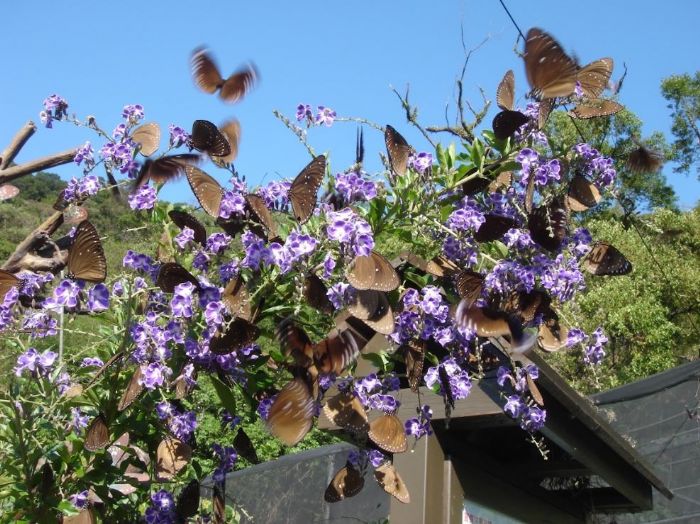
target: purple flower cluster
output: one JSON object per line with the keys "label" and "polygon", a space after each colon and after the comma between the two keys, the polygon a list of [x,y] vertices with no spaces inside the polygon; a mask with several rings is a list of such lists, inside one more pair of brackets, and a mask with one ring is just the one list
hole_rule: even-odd
{"label": "purple flower cluster", "polygon": [[581,173],[591,180],[600,188],[609,187],[615,180],[617,175],[612,158],[603,156],[600,152],[586,143],[580,143],[572,147],[574,154],[571,168],[576,172]]}
{"label": "purple flower cluster", "polygon": [[236,461],[238,456],[234,448],[229,446],[222,446],[216,443],[211,446],[218,458],[219,462],[212,475],[213,480],[216,482],[223,482],[227,473],[233,470]]}
{"label": "purple flower cluster", "polygon": [[87,175],[81,179],[71,178],[63,192],[63,199],[68,202],[82,201],[88,197],[96,194],[100,188],[100,183],[98,177],[94,175]]}
{"label": "purple flower cluster", "polygon": [[82,509],[86,507],[88,503],[88,491],[84,489],[84,491],[70,495],[69,500],[73,506],[77,509]]}
{"label": "purple flower cluster", "polygon": [[418,417],[411,418],[405,421],[405,433],[418,439],[422,438],[424,436],[432,434],[431,421],[433,414],[432,409],[427,405],[421,405]]}
{"label": "purple flower cluster", "polygon": [[25,370],[35,377],[39,376],[43,377],[47,377],[52,370],[58,354],[50,350],[46,350],[41,354],[34,348],[30,348],[20,355],[17,360],[17,364],[14,369],[16,377],[22,376]]}
{"label": "purple flower cluster", "polygon": [[81,165],[85,161],[84,172],[85,174],[95,166],[95,162],[93,154],[94,152],[90,142],[88,140],[85,144],[78,149],[74,158],[74,161],[77,165]]}
{"label": "purple flower cluster", "polygon": [[443,388],[445,388],[440,379],[438,367],[442,367],[449,379],[449,385],[453,399],[458,400],[464,399],[469,395],[472,386],[470,378],[467,372],[458,365],[455,359],[450,357],[444,360],[439,366],[431,367],[426,371],[424,378],[426,385],[431,388],[438,383],[439,387],[439,394],[444,397],[446,393]]}
{"label": "purple flower cluster", "polygon": [[185,442],[189,440],[197,426],[197,421],[195,411],[186,411],[182,412],[173,404],[167,401],[163,401],[156,405],[156,413],[161,420],[167,420],[168,428],[173,435],[180,440]]}
{"label": "purple flower cluster", "polygon": [[87,427],[89,423],[89,417],[83,414],[79,407],[72,407],[71,410],[71,426],[73,430],[76,434],[80,434],[83,428]]}
{"label": "purple flower cluster", "polygon": [[0,306],[0,332],[15,322],[15,314],[14,307],[18,300],[19,296],[19,291],[14,287],[7,291]]}
{"label": "purple flower cluster", "polygon": [[178,235],[173,238],[173,242],[182,250],[185,250],[189,244],[194,242],[194,230],[186,226],[185,226]]}
{"label": "purple flower cluster", "polygon": [[409,167],[421,174],[433,167],[433,157],[431,153],[425,152],[420,152],[416,154],[412,153],[409,158]]}
{"label": "purple flower cluster", "polygon": [[499,387],[504,388],[507,382],[515,392],[515,394],[508,396],[505,404],[503,408],[504,412],[513,418],[518,419],[522,429],[528,432],[533,433],[540,430],[544,426],[546,419],[546,410],[540,408],[532,405],[532,401],[529,400],[527,378],[528,374],[532,380],[536,380],[539,375],[539,371],[537,367],[533,365],[528,365],[524,367],[518,367],[512,370],[505,367],[498,368],[497,381]]}
{"label": "purple flower cluster", "polygon": [[91,288],[88,293],[87,307],[90,312],[95,313],[104,311],[109,308],[109,290],[105,284],[99,283]]}
{"label": "purple flower cluster", "polygon": [[130,178],[134,178],[139,171],[140,165],[133,159],[135,147],[134,143],[127,139],[120,142],[108,142],[100,149],[100,156],[104,159],[105,163],[108,168],[114,167],[119,169],[122,174],[127,174]]}
{"label": "purple flower cluster", "polygon": [[206,244],[206,248],[211,254],[218,255],[222,254],[232,241],[232,237],[222,232],[221,232],[211,234],[207,239]]}
{"label": "purple flower cluster", "polygon": [[245,213],[246,205],[246,201],[244,195],[240,192],[236,190],[229,190],[225,192],[221,202],[219,216],[224,219],[228,219],[233,215],[242,215]]}
{"label": "purple flower cluster", "polygon": [[340,173],[336,175],[336,189],[344,198],[345,202],[350,203],[356,201],[371,200],[377,196],[377,187],[375,183],[365,177],[366,173],[362,171],[353,171],[346,173]]}
{"label": "purple flower cluster", "polygon": [[154,207],[157,200],[157,192],[155,188],[147,184],[141,186],[135,191],[131,193],[128,198],[128,202],[131,209],[136,210],[144,210],[151,209]]}
{"label": "purple flower cluster", "polygon": [[42,123],[48,128],[52,128],[52,124],[53,120],[63,120],[67,115],[68,102],[57,94],[52,94],[43,101],[44,110],[40,112],[40,118]]}
{"label": "purple flower cluster", "polygon": [[261,187],[257,190],[257,194],[264,199],[265,203],[268,208],[280,211],[286,210],[289,201],[288,197],[288,193],[292,183],[288,181],[273,181]]}
{"label": "purple flower cluster", "polygon": [[329,238],[349,247],[355,255],[369,256],[374,246],[374,239],[370,225],[350,208],[345,208],[337,212],[329,212],[327,216],[328,224],[326,231]]}
{"label": "purple flower cluster", "polygon": [[62,306],[72,310],[77,307],[79,302],[82,289],[83,282],[78,282],[68,279],[64,279],[54,288],[52,296],[45,299],[42,305],[44,309],[53,310],[59,310]]}
{"label": "purple flower cluster", "polygon": [[122,116],[129,124],[133,125],[138,123],[145,115],[143,106],[139,104],[128,104],[123,107]]}
{"label": "purple flower cluster", "polygon": [[313,125],[326,125],[327,127],[331,127],[337,115],[335,111],[328,107],[319,105],[314,116],[311,105],[307,104],[298,104],[296,111],[296,118],[298,122],[305,121],[308,128]]}
{"label": "purple flower cluster", "polygon": [[174,124],[170,124],[168,128],[169,130],[169,146],[172,148],[177,148],[187,143],[192,139],[189,133],[181,127]]}
{"label": "purple flower cluster", "polygon": [[585,348],[583,359],[584,363],[592,366],[600,364],[605,356],[604,346],[608,344],[608,339],[604,334],[602,328],[598,327],[592,334],[594,341]]}
{"label": "purple flower cluster", "polygon": [[151,504],[146,510],[144,517],[146,524],[175,524],[177,521],[177,517],[174,497],[171,493],[162,489],[151,495]]}
{"label": "purple flower cluster", "polygon": [[312,254],[319,243],[317,239],[307,234],[301,234],[296,230],[291,232],[285,241],[284,245],[275,242],[269,245],[269,250],[275,263],[279,266],[283,274],[289,272],[295,263]]}
{"label": "purple flower cluster", "polygon": [[374,468],[378,467],[386,460],[387,456],[379,450],[373,449],[368,450],[364,449],[352,450],[348,455],[347,462],[351,464],[356,470],[361,471],[363,470],[366,464],[370,464]]}
{"label": "purple flower cluster", "polygon": [[460,207],[453,211],[448,218],[446,224],[455,231],[477,231],[485,221],[485,217],[478,204],[471,198],[465,197],[462,201]]}
{"label": "purple flower cluster", "polygon": [[53,336],[57,334],[57,321],[45,312],[38,311],[36,312],[26,312],[22,320],[22,329],[30,332],[30,337],[35,338],[43,338],[49,336]]}
{"label": "purple flower cluster", "polygon": [[528,185],[529,176],[535,176],[535,185],[540,186],[545,186],[552,182],[559,182],[561,179],[561,166],[559,160],[553,159],[548,161],[541,158],[537,152],[530,148],[523,148],[514,159],[521,164],[521,173],[520,184],[524,187]]}
{"label": "purple flower cluster", "polygon": [[348,283],[340,282],[331,286],[327,291],[327,295],[336,310],[341,309],[350,303],[355,295],[355,290]]}
{"label": "purple flower cluster", "polygon": [[567,259],[560,253],[555,260],[545,266],[541,274],[541,282],[543,287],[549,292],[551,296],[556,298],[561,302],[565,302],[571,299],[577,291],[585,288],[585,284],[584,277],[579,268],[578,262],[575,258]]}

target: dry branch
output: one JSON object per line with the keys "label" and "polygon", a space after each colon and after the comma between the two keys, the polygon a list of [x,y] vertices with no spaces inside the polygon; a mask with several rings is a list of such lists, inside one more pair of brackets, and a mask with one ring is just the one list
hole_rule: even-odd
{"label": "dry branch", "polygon": [[0,170],[6,169],[11,163],[27,141],[36,131],[36,126],[33,121],[28,121],[17,133],[13,138],[11,142],[8,146],[2,153],[0,157]]}
{"label": "dry branch", "polygon": [[14,166],[0,171],[0,184],[5,183],[20,177],[49,168],[65,164],[72,162],[77,152],[77,148],[48,156],[19,165]]}
{"label": "dry branch", "polygon": [[[37,257],[30,252],[38,248],[50,241],[50,237],[58,228],[63,222],[63,214],[60,212],[55,212],[46,220],[26,237],[18,246],[1,268],[7,271],[15,273],[23,269],[28,269],[37,270],[30,267],[38,265],[38,261],[34,258],[40,258],[46,261],[44,264],[50,266],[51,270],[58,268],[64,261],[65,256],[59,251],[55,253],[51,258]],[[28,267],[23,267],[28,264]]]}

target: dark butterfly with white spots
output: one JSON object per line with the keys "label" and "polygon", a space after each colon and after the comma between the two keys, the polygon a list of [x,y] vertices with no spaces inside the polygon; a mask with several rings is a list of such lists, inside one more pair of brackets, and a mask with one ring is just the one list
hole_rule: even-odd
{"label": "dark butterfly with white spots", "polygon": [[224,195],[224,191],[222,187],[214,178],[195,166],[190,165],[185,168],[186,175],[191,188],[195,196],[206,213],[215,218],[219,217],[221,204]]}
{"label": "dark butterfly with white spots", "polygon": [[353,466],[349,462],[344,467],[339,470],[329,484],[324,494],[324,499],[326,502],[333,503],[355,496],[361,491],[364,486],[364,478],[360,472]]}
{"label": "dark butterfly with white spots", "polygon": [[103,414],[98,414],[87,427],[84,445],[85,449],[93,452],[103,448],[109,443],[109,431],[106,420]]}
{"label": "dark butterfly with white spots", "polygon": [[364,435],[369,430],[369,426],[367,413],[358,398],[351,394],[341,392],[327,401],[323,407],[323,412],[331,422],[341,428],[358,435]]}
{"label": "dark butterfly with white spots", "polygon": [[294,216],[299,224],[303,224],[309,220],[316,206],[318,190],[325,175],[326,167],[326,158],[323,154],[314,158],[297,176],[293,181],[290,187],[288,194]]}
{"label": "dark butterfly with white spots", "polygon": [[384,413],[370,423],[370,428],[368,433],[369,439],[382,449],[391,453],[402,453],[406,451],[408,447],[408,443],[404,429],[404,425],[398,417],[394,414]]}
{"label": "dark butterfly with white spots", "polygon": [[406,486],[403,480],[398,473],[393,464],[387,462],[377,467],[374,473],[375,478],[383,489],[399,501],[406,504],[410,503],[410,495]]}
{"label": "dark butterfly with white spots", "polygon": [[611,276],[624,275],[630,273],[633,269],[632,265],[620,251],[610,244],[605,242],[599,241],[594,245],[582,264],[583,268],[594,275],[602,276],[606,275]]}
{"label": "dark butterfly with white spots", "polygon": [[95,283],[103,282],[106,278],[107,264],[103,248],[97,231],[93,225],[87,221],[83,221],[77,227],[72,244],[69,250],[66,266],[68,273],[68,278],[75,279],[79,279]]}
{"label": "dark butterfly with white spots", "polygon": [[566,97],[573,95],[579,69],[575,61],[564,52],[561,46],[552,36],[538,28],[531,28],[526,35],[524,59],[527,78],[535,96],[539,99]]}
{"label": "dark butterfly with white spots", "polygon": [[194,234],[194,240],[203,246],[206,244],[207,234],[205,227],[196,217],[184,211],[176,210],[171,210],[168,214],[173,223],[182,230],[187,227],[193,230]]}
{"label": "dark butterfly with white spots", "polygon": [[386,125],[385,130],[385,141],[390,165],[392,172],[399,176],[404,176],[408,167],[408,162],[412,149],[403,136],[390,125]]}
{"label": "dark butterfly with white spots", "polygon": [[173,293],[177,285],[187,282],[192,283],[197,288],[199,288],[199,281],[188,271],[184,267],[177,263],[171,262],[161,264],[156,281],[156,285],[162,289],[165,293]]}
{"label": "dark butterfly with white spots", "polygon": [[355,288],[360,290],[371,289],[388,292],[397,288],[400,283],[400,279],[396,271],[388,260],[377,252],[372,251],[370,255],[366,256],[359,255],[355,257],[346,275],[349,283]]}
{"label": "dark butterfly with white spots", "polygon": [[224,157],[231,154],[231,146],[225,135],[218,129],[216,125],[209,121],[205,120],[195,120],[192,126],[191,139],[190,137],[192,147],[197,150],[208,154],[214,157]]}

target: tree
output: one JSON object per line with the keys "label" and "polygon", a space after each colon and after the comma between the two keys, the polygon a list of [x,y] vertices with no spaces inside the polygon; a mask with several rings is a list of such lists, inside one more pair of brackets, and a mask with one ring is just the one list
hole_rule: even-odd
{"label": "tree", "polygon": [[661,90],[665,99],[669,101],[668,108],[672,110],[671,116],[673,120],[672,129],[675,140],[672,146],[672,153],[671,158],[678,163],[674,171],[688,174],[692,166],[696,167],[700,180],[700,129],[697,124],[700,117],[700,70],[692,78],[689,74],[673,75],[663,80],[661,86]]}

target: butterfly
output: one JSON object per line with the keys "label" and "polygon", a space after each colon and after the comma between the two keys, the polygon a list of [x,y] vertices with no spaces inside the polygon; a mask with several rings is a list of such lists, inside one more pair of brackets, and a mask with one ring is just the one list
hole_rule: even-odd
{"label": "butterfly", "polygon": [[519,111],[508,110],[504,110],[495,115],[492,123],[492,127],[495,137],[501,141],[513,136],[518,129],[529,122],[530,118]]}
{"label": "butterfly", "polygon": [[227,354],[242,348],[254,342],[260,336],[260,329],[253,323],[243,318],[238,317],[228,325],[223,333],[219,333],[209,341],[209,348],[212,353],[219,354]]}
{"label": "butterfly", "polygon": [[159,444],[156,451],[156,464],[155,469],[156,479],[160,482],[168,481],[172,479],[185,467],[192,457],[192,450],[189,445],[174,437],[166,436]]}
{"label": "butterfly", "polygon": [[355,257],[346,275],[349,283],[355,288],[359,290],[371,289],[388,292],[397,288],[400,284],[400,280],[396,271],[388,260],[377,252],[372,251],[370,255],[366,256],[359,255]]}
{"label": "butterfly", "polygon": [[236,119],[231,119],[220,126],[219,129],[220,133],[225,137],[230,147],[230,154],[212,158],[214,162],[221,165],[229,164],[235,160],[237,156],[239,148],[239,144],[241,137],[241,127],[239,121]]}
{"label": "butterfly", "polygon": [[403,423],[396,415],[392,414],[384,413],[370,423],[370,427],[368,433],[369,439],[382,449],[391,453],[404,453],[407,449],[408,445]]}
{"label": "butterfly", "polygon": [[505,74],[498,86],[496,99],[498,107],[503,110],[514,110],[515,88],[515,82],[513,70],[508,70]]}
{"label": "butterfly", "polygon": [[320,155],[314,158],[297,176],[293,181],[290,187],[288,194],[294,216],[300,225],[308,221],[312,214],[316,205],[317,199],[317,192],[325,175],[326,167],[326,156]]}
{"label": "butterfly", "polygon": [[18,195],[20,192],[19,188],[11,184],[0,184],[0,201],[8,200]]}
{"label": "butterfly", "polygon": [[118,404],[118,411],[123,411],[129,407],[138,397],[143,391],[144,387],[141,381],[143,373],[141,366],[137,367],[130,380]]}
{"label": "butterfly", "polygon": [[438,365],[438,377],[440,382],[441,390],[443,393],[446,419],[449,420],[451,413],[455,406],[455,401],[452,389],[448,375],[444,365]]}
{"label": "butterfly", "polygon": [[408,165],[409,157],[413,150],[411,146],[407,142],[403,136],[390,125],[386,125],[385,130],[385,141],[390,165],[392,172],[399,176],[405,175]]}
{"label": "butterfly", "polygon": [[263,198],[258,195],[250,193],[246,195],[246,201],[248,214],[251,220],[263,226],[267,232],[268,239],[271,240],[278,236],[277,225],[272,215]]}
{"label": "butterfly", "polygon": [[13,274],[7,271],[0,269],[0,300],[4,299],[5,295],[14,287],[21,288],[22,286],[22,280],[17,277]]}
{"label": "butterfly", "polygon": [[138,150],[142,155],[146,157],[150,156],[158,150],[160,145],[161,133],[160,126],[154,122],[149,122],[141,125],[134,130],[131,135],[131,140],[139,146]]}
{"label": "butterfly", "polygon": [[164,156],[154,160],[146,160],[139,171],[134,181],[133,188],[136,189],[151,180],[156,183],[164,183],[184,175],[186,166],[198,163],[201,159],[200,155],[187,153],[188,154],[181,154]]}
{"label": "butterfly", "polygon": [[538,344],[544,351],[549,352],[557,351],[566,345],[567,341],[568,330],[559,324],[559,318],[553,310],[550,309],[545,312],[543,320],[539,327],[538,334]]}
{"label": "butterfly", "polygon": [[556,199],[547,204],[540,206],[532,211],[528,216],[528,227],[532,240],[548,251],[555,251],[559,249],[567,234],[568,230],[568,209],[565,200]]}
{"label": "butterfly", "polygon": [[65,524],[96,524],[97,522],[93,509],[89,507],[84,507],[86,508],[81,509],[79,513],[75,515],[69,516],[63,516],[62,523]]}
{"label": "butterfly", "polygon": [[324,494],[324,499],[326,502],[333,503],[355,496],[361,491],[364,486],[364,478],[360,472],[348,462],[344,467],[339,470],[329,484]]}
{"label": "butterfly", "polygon": [[481,295],[484,285],[484,276],[471,270],[462,270],[455,276],[455,288],[460,298],[466,301],[466,306],[471,306]]}
{"label": "butterfly", "polygon": [[534,289],[529,292],[513,292],[505,302],[504,309],[506,312],[515,314],[522,322],[527,323],[532,322],[536,316],[542,313],[550,307],[551,299],[547,293],[538,289]]}
{"label": "butterfly", "polygon": [[77,227],[72,244],[69,250],[66,264],[68,272],[68,278],[75,279],[79,279],[95,283],[103,282],[106,278],[107,264],[103,248],[97,231],[93,225],[87,221],[83,221]]}
{"label": "butterfly", "polygon": [[225,135],[212,122],[205,120],[195,120],[192,126],[191,138],[190,139],[192,147],[200,152],[204,152],[213,157],[224,157],[230,155],[231,151],[231,147],[229,142]]}
{"label": "butterfly", "polygon": [[240,427],[233,441],[233,445],[238,455],[244,458],[252,464],[259,464],[260,460],[250,438],[241,426]]}
{"label": "butterfly", "polygon": [[582,175],[575,175],[569,183],[567,197],[568,207],[573,211],[578,212],[587,210],[597,205],[601,198],[601,194],[598,188],[591,182]]}
{"label": "butterfly", "polygon": [[206,49],[197,47],[192,54],[191,60],[192,72],[196,85],[205,92],[212,94],[219,91],[219,97],[226,102],[234,103],[242,99],[257,83],[259,74],[253,63],[247,65],[225,79],[221,75],[217,66]]}
{"label": "butterfly", "polygon": [[617,275],[624,275],[630,273],[633,269],[632,265],[621,252],[609,243],[599,241],[594,245],[582,264],[583,268],[592,274],[601,276],[606,275],[614,276]]}
{"label": "butterfly", "polygon": [[212,177],[200,169],[192,165],[185,166],[185,173],[193,193],[206,213],[215,218],[219,218],[221,204],[224,195],[224,191],[221,185]]}
{"label": "butterfly", "polygon": [[535,96],[540,99],[560,97],[567,97],[573,95],[579,69],[575,61],[564,52],[561,46],[552,36],[538,28],[531,28],[526,35],[524,59],[527,78]]}
{"label": "butterfly", "polygon": [[484,215],[485,220],[474,234],[474,239],[478,242],[488,242],[500,239],[508,230],[517,226],[515,219],[501,215],[491,214]]}
{"label": "butterfly", "polygon": [[457,307],[454,317],[458,326],[471,329],[478,337],[492,337],[509,336],[511,340],[511,353],[523,353],[529,350],[535,341],[534,337],[525,333],[521,322],[515,315],[489,308],[481,308],[473,305],[469,306],[466,301],[462,300]]}
{"label": "butterfly", "polygon": [[424,268],[425,272],[437,277],[443,277],[457,273],[460,269],[453,261],[441,255],[437,255],[425,264]]}
{"label": "butterfly", "polygon": [[576,78],[581,88],[584,97],[590,99],[595,99],[599,97],[608,85],[614,66],[614,62],[612,58],[605,57],[594,61],[579,69],[576,75]]}
{"label": "butterfly", "polygon": [[199,508],[200,496],[200,484],[197,479],[193,479],[182,489],[177,498],[175,508],[178,517],[183,522],[197,514]]}
{"label": "butterfly", "polygon": [[266,423],[271,433],[288,446],[294,446],[307,434],[312,425],[315,409],[315,404],[308,378],[296,377],[284,386],[271,406]]}
{"label": "butterfly", "polygon": [[353,316],[361,320],[375,331],[382,334],[388,335],[394,332],[394,316],[386,294],[382,292],[374,290],[358,290],[356,294],[353,302],[349,305],[348,309]]}
{"label": "butterfly", "polygon": [[642,144],[638,143],[638,147],[628,154],[627,165],[630,170],[636,173],[650,173],[657,172],[661,167],[663,163],[663,157],[662,153],[648,149]]}
{"label": "butterfly", "polygon": [[427,347],[427,342],[423,340],[411,340],[404,346],[403,353],[408,383],[411,390],[417,393],[422,379],[422,375]]}
{"label": "butterfly", "polygon": [[375,479],[384,490],[399,501],[406,504],[410,503],[410,495],[404,482],[396,470],[393,464],[388,462],[379,466],[374,473]]}
{"label": "butterfly", "polygon": [[243,279],[239,276],[230,280],[225,288],[221,298],[222,301],[231,315],[237,317],[247,320],[251,320],[251,308],[249,295]]}
{"label": "butterfly", "polygon": [[306,276],[303,293],[305,299],[310,306],[325,314],[332,314],[335,309],[327,294],[327,289],[325,285],[322,281],[316,274],[311,273]]}
{"label": "butterfly", "polygon": [[535,380],[531,377],[529,373],[526,373],[526,383],[531,397],[535,402],[537,404],[542,407],[544,406],[544,400],[542,394],[539,389],[535,382]]}
{"label": "butterfly", "polygon": [[323,411],[326,416],[333,424],[350,432],[360,435],[364,435],[369,430],[369,426],[367,413],[358,398],[350,393],[345,393],[341,392],[327,401],[323,407]]}
{"label": "butterfly", "polygon": [[194,240],[203,246],[206,244],[207,234],[205,227],[199,220],[192,215],[184,211],[176,210],[171,210],[168,214],[170,218],[176,226],[182,230],[187,227],[194,231]]}
{"label": "butterfly", "polygon": [[226,524],[226,501],[223,483],[217,482],[213,484],[212,495],[212,522],[215,524]]}
{"label": "butterfly", "polygon": [[90,423],[87,428],[84,444],[85,449],[93,452],[103,448],[109,443],[109,431],[106,420],[103,414],[99,413]]}
{"label": "butterfly", "polygon": [[173,293],[177,285],[187,282],[192,283],[198,290],[199,286],[199,281],[180,264],[172,262],[168,262],[160,265],[157,278],[156,279],[156,284],[164,293]]}
{"label": "butterfly", "polygon": [[587,119],[612,115],[618,113],[625,107],[613,100],[597,99],[586,99],[573,108],[570,113],[573,116],[580,119]]}

